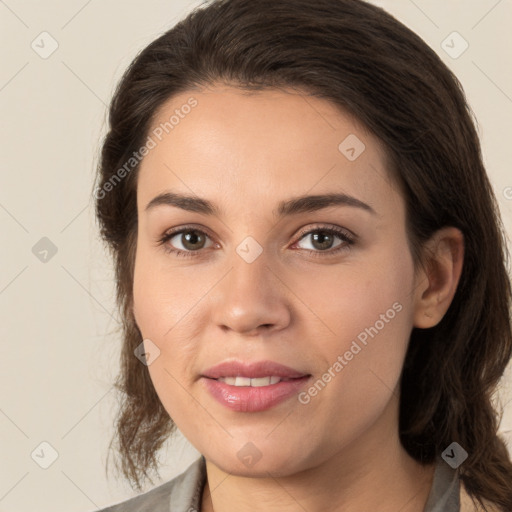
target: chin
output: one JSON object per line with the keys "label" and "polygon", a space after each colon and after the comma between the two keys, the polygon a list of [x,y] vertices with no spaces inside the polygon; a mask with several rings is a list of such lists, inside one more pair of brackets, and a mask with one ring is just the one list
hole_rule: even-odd
{"label": "chin", "polygon": [[[304,446],[291,448],[284,453],[276,453],[276,449],[269,446],[260,452],[252,443],[248,442],[231,457],[226,457],[226,451],[209,457],[206,453],[205,458],[226,473],[238,476],[250,478],[265,478],[270,476],[277,477],[283,477],[291,475],[306,469],[309,467],[304,457]],[[297,454],[298,450],[302,454],[301,459],[298,459]],[[269,455],[264,455],[266,451]]]}

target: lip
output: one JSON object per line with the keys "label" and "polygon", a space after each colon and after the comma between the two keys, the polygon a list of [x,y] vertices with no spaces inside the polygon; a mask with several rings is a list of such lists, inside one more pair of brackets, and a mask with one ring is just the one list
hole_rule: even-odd
{"label": "lip", "polygon": [[259,378],[267,376],[277,376],[283,378],[288,378],[292,379],[306,376],[307,374],[272,361],[262,361],[251,363],[246,363],[239,361],[225,361],[206,370],[201,376],[215,379],[223,377],[240,376],[250,378]]}
{"label": "lip", "polygon": [[[242,412],[260,412],[271,408],[297,394],[302,387],[310,380],[310,375],[272,361],[262,361],[248,364],[238,361],[226,361],[207,370],[201,375],[201,379],[207,391],[220,403],[233,411]],[[224,382],[214,380],[223,377],[232,377],[237,376],[252,378],[259,378],[269,376],[276,376],[290,380],[283,381],[265,386],[257,387],[230,385]]]}

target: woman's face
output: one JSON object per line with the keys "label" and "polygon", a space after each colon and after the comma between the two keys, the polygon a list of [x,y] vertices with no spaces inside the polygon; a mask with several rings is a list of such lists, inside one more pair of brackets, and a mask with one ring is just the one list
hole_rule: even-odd
{"label": "woman's face", "polygon": [[417,281],[406,237],[404,200],[385,169],[384,153],[378,141],[328,101],[290,91],[269,90],[249,94],[235,88],[219,85],[206,90],[181,93],[169,100],[159,112],[151,128],[137,184],[138,234],[134,282],[134,313],[149,356],[149,371],[159,398],[178,428],[207,459],[229,473],[252,475],[287,475],[315,466],[340,453],[355,458],[388,442],[398,429],[398,386],[414,315],[414,297]]}

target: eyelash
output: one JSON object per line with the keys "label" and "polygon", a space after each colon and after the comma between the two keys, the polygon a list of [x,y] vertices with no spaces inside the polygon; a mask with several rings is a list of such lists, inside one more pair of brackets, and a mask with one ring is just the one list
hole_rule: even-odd
{"label": "eyelash", "polygon": [[[334,227],[316,227],[300,233],[295,243],[299,242],[307,235],[318,232],[335,235],[344,242],[340,244],[333,249],[329,249],[324,251],[307,249],[301,249],[309,252],[315,257],[321,257],[325,254],[332,255],[337,254],[341,251],[349,249],[355,242],[356,237],[345,229]],[[197,232],[210,238],[207,232],[192,226],[184,226],[184,227],[165,233],[158,241],[158,246],[163,246],[164,252],[180,257],[196,257],[202,250],[190,251],[184,251],[180,249],[172,248],[167,242],[176,235],[188,232]]]}

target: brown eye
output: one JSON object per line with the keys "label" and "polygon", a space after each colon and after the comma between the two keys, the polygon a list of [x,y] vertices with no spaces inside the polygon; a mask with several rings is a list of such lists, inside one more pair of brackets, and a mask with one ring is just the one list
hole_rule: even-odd
{"label": "brown eye", "polygon": [[332,229],[314,229],[304,234],[297,243],[298,244],[309,239],[310,243],[310,247],[299,247],[301,248],[318,252],[326,252],[331,249],[337,248],[341,245],[347,246],[352,244],[353,242],[352,238],[347,234],[341,231]]}
{"label": "brown eye", "polygon": [[322,231],[318,231],[318,232],[311,234],[311,238],[312,244],[315,248],[320,249],[330,249],[332,246],[336,237],[329,233]]}
{"label": "brown eye", "polygon": [[203,248],[205,244],[205,237],[196,231],[189,231],[181,234],[181,241],[184,247],[188,250],[195,250]]}
{"label": "brown eye", "polygon": [[204,252],[200,250],[214,245],[211,239],[203,230],[185,227],[184,228],[165,233],[159,241],[159,246],[161,244],[166,252],[178,256],[191,256],[200,255]]}

